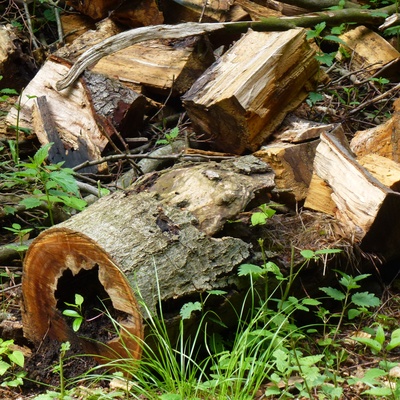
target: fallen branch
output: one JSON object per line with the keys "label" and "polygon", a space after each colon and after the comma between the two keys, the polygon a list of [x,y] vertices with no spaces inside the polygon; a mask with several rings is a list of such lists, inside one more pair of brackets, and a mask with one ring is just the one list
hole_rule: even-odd
{"label": "fallen branch", "polygon": [[354,8],[314,13],[293,17],[269,18],[261,21],[249,22],[207,23],[196,23],[192,22],[175,25],[162,25],[142,27],[120,33],[97,44],[82,54],[63,79],[57,82],[56,88],[60,91],[66,88],[76,81],[82,72],[88,67],[108,55],[140,42],[157,39],[177,39],[214,32],[221,30],[234,33],[243,33],[250,29],[258,31],[282,31],[300,27],[312,27],[319,23],[324,21],[329,25],[353,22],[375,25],[381,25],[385,19],[382,15],[392,15],[396,10],[396,5],[386,7],[375,10],[360,9]]}

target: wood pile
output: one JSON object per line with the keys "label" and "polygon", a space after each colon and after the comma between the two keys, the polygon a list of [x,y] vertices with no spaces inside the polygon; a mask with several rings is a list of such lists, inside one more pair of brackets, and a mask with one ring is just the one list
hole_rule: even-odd
{"label": "wood pile", "polygon": [[[328,79],[315,57],[318,50],[306,37],[312,14],[298,26],[293,22],[305,9],[272,1],[263,5],[244,0],[212,2],[205,8],[202,1],[165,2],[166,10],[162,15],[154,1],[124,2],[111,0],[71,1],[67,4],[94,20],[106,19],[51,55],[22,92],[23,108],[8,113],[7,124],[32,128],[41,144],[55,142],[49,159],[88,174],[108,173],[107,150],[135,161],[127,179],[133,185],[120,185],[119,190],[101,199],[76,216],[44,232],[33,241],[26,257],[23,286],[25,335],[38,344],[46,334],[56,340],[79,340],[62,317],[56,297],[76,280],[65,280],[66,270],[79,277],[95,269],[100,283],[110,297],[112,307],[122,313],[121,323],[126,331],[143,337],[141,318],[134,298],[140,296],[152,311],[156,308],[158,295],[166,305],[179,299],[181,303],[206,290],[240,288],[235,271],[239,265],[254,256],[254,248],[243,239],[227,235],[229,222],[239,219],[259,205],[276,199],[292,210],[300,207],[333,217],[341,227],[341,240],[388,261],[400,258],[400,205],[399,102],[395,102],[393,116],[384,124],[357,133],[349,143],[346,128],[339,123],[311,122],[299,113],[308,95]],[[391,78],[399,71],[400,54],[377,34],[361,26],[341,36],[341,45],[354,56],[353,72],[362,68],[365,80],[382,70]],[[169,154],[149,153],[150,157],[184,162],[162,171],[147,170],[139,159],[142,152],[153,147],[158,131],[169,132],[175,124],[180,130],[179,152],[172,141],[165,146]],[[263,31],[263,18],[272,18],[271,32]],[[83,18],[67,23],[75,29]],[[121,351],[118,343],[109,342],[115,352]],[[119,22],[136,29],[123,31]],[[141,356],[134,341],[131,352]],[[86,343],[86,349],[103,354]],[[377,18],[364,13],[367,21]],[[252,19],[259,22],[234,22]],[[173,25],[160,25],[165,20]]]}

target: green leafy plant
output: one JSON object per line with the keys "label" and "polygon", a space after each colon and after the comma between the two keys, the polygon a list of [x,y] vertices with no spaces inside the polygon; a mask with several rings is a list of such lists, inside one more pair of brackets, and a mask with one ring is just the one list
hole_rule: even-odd
{"label": "green leafy plant", "polygon": [[[326,27],[326,22],[324,21],[314,26],[314,29],[309,30],[306,35],[307,40],[315,40],[317,44],[320,48],[323,41],[327,41],[334,42],[340,44],[346,44],[336,35],[343,33],[345,26],[341,25],[337,27],[333,27],[331,30],[331,34],[326,35],[322,35],[322,33]],[[320,50],[315,57],[320,63],[328,66],[332,65],[337,52],[327,53]]]}
{"label": "green leafy plant", "polygon": [[175,127],[169,131],[166,131],[164,134],[164,139],[160,139],[155,143],[165,145],[171,144],[177,139],[180,132],[178,127]]}
{"label": "green leafy plant", "polygon": [[14,340],[4,340],[0,338],[0,376],[4,377],[1,386],[14,387],[23,385],[23,379],[26,374],[24,371],[18,370],[19,368],[23,368],[25,360],[23,353],[19,350],[14,349]]}
{"label": "green leafy plant", "polygon": [[84,300],[83,296],[79,295],[81,294],[76,293],[75,296],[75,303],[69,303],[65,302],[66,305],[73,308],[63,310],[63,315],[73,318],[72,327],[75,332],[77,332],[80,328],[84,320],[84,318],[82,314],[82,307]]}
{"label": "green leafy plant", "polygon": [[71,168],[62,168],[63,162],[48,166],[45,162],[52,143],[48,143],[37,151],[30,162],[17,164],[18,170],[5,176],[6,180],[3,184],[10,186],[18,184],[33,188],[30,194],[18,203],[28,209],[39,207],[44,203],[46,206],[51,224],[54,225],[53,208],[57,203],[73,209],[81,210],[88,204],[79,197],[79,191],[77,183],[74,177],[74,172]]}
{"label": "green leafy plant", "polygon": [[354,277],[341,271],[336,271],[341,277],[338,283],[342,286],[342,290],[330,287],[321,287],[320,290],[324,292],[329,298],[341,303],[340,312],[332,314],[330,318],[338,317],[339,320],[336,326],[336,331],[337,333],[340,329],[346,315],[349,320],[351,320],[364,314],[367,314],[369,308],[380,306],[380,301],[378,297],[372,293],[366,292],[353,292],[361,287],[359,282],[370,276],[370,274],[364,274]]}
{"label": "green leafy plant", "polygon": [[55,399],[64,400],[71,400],[74,398],[66,389],[66,382],[64,374],[64,365],[67,351],[72,347],[68,341],[61,344],[60,348],[59,361],[57,365],[53,369],[54,372],[58,373],[60,380],[59,391],[48,390],[44,393],[34,397],[34,400],[51,400]]}
{"label": "green leafy plant", "polygon": [[322,101],[324,100],[324,96],[320,93],[316,92],[309,92],[306,102],[309,106],[309,107],[313,107],[317,102]]}
{"label": "green leafy plant", "polygon": [[266,204],[262,204],[257,208],[261,211],[254,212],[252,213],[251,218],[251,224],[252,226],[261,225],[265,225],[267,219],[272,217],[276,212],[276,211]]}
{"label": "green leafy plant", "polygon": [[28,233],[32,231],[34,229],[32,228],[27,228],[23,229],[20,224],[16,223],[12,223],[12,227],[4,227],[4,230],[5,229],[12,232],[13,233],[18,237],[19,242],[18,246],[12,245],[6,247],[11,248],[16,251],[22,256],[23,253],[28,249],[27,245],[23,244],[24,239]]}

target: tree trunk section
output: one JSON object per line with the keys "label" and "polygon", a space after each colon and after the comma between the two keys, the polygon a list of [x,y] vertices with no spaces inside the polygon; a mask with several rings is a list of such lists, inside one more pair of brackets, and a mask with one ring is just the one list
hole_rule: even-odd
{"label": "tree trunk section", "polygon": [[[239,279],[235,271],[250,255],[250,245],[237,238],[229,237],[214,238],[210,236],[221,230],[226,221],[232,220],[251,202],[265,202],[268,194],[274,186],[274,176],[265,163],[252,156],[217,163],[181,166],[162,173],[155,173],[147,175],[126,190],[104,197],[76,216],[44,232],[35,239],[29,249],[25,260],[23,286],[24,318],[24,332],[28,338],[38,343],[47,335],[58,340],[83,341],[85,347],[87,340],[78,337],[67,324],[61,313],[65,302],[71,303],[76,292],[80,293],[89,305],[92,297],[109,297],[111,302],[108,306],[121,315],[121,326],[141,339],[141,316],[146,317],[145,308],[138,309],[135,297],[140,297],[150,311],[156,311],[161,301],[172,317],[177,316],[182,305],[205,291],[213,289],[224,289],[228,291],[239,286]],[[123,338],[133,354],[139,354],[136,339]],[[114,342],[106,344],[118,350],[120,343],[117,337]]]}

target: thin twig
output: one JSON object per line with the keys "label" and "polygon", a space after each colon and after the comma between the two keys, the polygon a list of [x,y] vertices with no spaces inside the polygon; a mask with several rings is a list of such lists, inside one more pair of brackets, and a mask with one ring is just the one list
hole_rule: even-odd
{"label": "thin twig", "polygon": [[397,85],[382,94],[364,102],[354,109],[349,112],[349,116],[372,104],[391,95],[395,92],[400,89],[400,83],[397,84]]}

